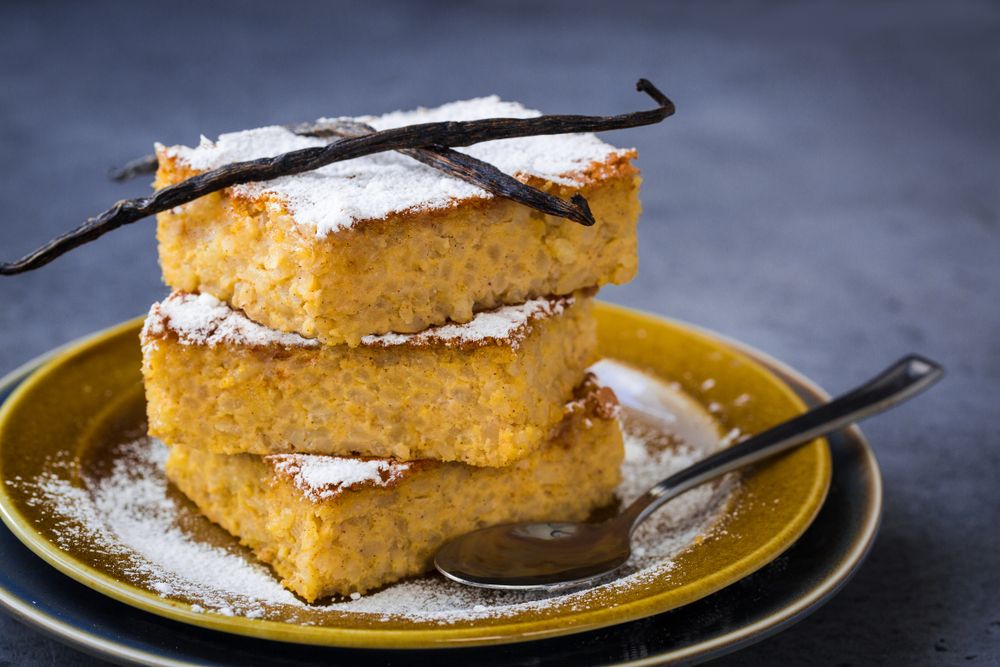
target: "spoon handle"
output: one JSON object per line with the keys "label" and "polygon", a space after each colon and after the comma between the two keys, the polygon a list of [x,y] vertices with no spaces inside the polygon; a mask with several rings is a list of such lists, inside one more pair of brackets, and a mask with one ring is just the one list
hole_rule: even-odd
{"label": "spoon handle", "polygon": [[722,450],[684,469],[657,484],[631,504],[620,517],[631,524],[632,531],[644,520],[669,500],[695,487],[729,472],[793,448],[859,420],[890,408],[919,393],[940,379],[945,372],[939,364],[918,355],[908,355],[873,379],[831,401],[775,426],[740,443]]}

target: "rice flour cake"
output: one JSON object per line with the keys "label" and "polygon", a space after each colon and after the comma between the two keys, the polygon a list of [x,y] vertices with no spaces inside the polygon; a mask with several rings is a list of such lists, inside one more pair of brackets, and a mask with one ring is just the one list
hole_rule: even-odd
{"label": "rice flour cake", "polygon": [[143,364],[150,434],[174,445],[224,454],[311,453],[457,461],[484,466],[504,466],[537,450],[563,416],[563,407],[598,354],[590,290],[568,296],[542,298],[477,314],[468,324],[434,327],[418,333],[363,336],[358,347],[324,345],[315,340],[268,329],[207,294],[175,293],[151,308],[142,334]]}
{"label": "rice flour cake", "polygon": [[[159,256],[165,282],[179,291],[208,293],[240,309],[265,326],[334,344],[360,345],[367,334],[413,333],[448,322],[467,322],[478,311],[603,284],[628,282],[637,271],[636,225],[640,210],[638,170],[632,165],[634,151],[614,148],[590,134],[533,136],[486,142],[461,149],[533,186],[565,199],[578,193],[586,197],[597,222],[592,228],[543,214],[435,170],[398,153],[382,153],[332,164],[314,171],[264,182],[238,185],[158,215]],[[266,127],[204,139],[198,147],[157,145],[159,168],[154,186],[161,188],[222,165],[325,144],[325,139],[300,136],[282,127]],[[488,97],[412,111],[356,119],[381,129],[426,122],[540,115],[520,105]]]}
{"label": "rice flour cake", "polygon": [[399,579],[429,571],[435,551],[449,539],[479,527],[514,521],[584,520],[593,509],[611,502],[624,453],[614,393],[596,385],[591,376],[578,390],[577,398],[565,407],[565,415],[543,447],[522,460],[501,469],[431,461],[403,462],[391,459],[352,458],[302,454],[252,455],[223,455],[188,447],[172,446],[166,467],[168,477],[207,517],[235,535],[282,578],[282,584],[309,602],[329,596],[363,593]]}

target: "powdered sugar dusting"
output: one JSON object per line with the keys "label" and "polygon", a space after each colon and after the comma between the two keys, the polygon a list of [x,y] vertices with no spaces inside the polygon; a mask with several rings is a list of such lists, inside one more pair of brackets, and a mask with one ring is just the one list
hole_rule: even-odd
{"label": "powdered sugar dusting", "polygon": [[[116,569],[113,573],[166,599],[189,605],[192,611],[309,625],[344,626],[353,615],[422,624],[443,625],[514,616],[529,610],[582,609],[606,606],[613,596],[673,576],[674,559],[692,545],[726,528],[722,516],[735,483],[732,479],[693,490],[668,504],[640,528],[633,541],[633,554],[621,576],[611,582],[582,591],[566,593],[520,593],[467,588],[433,574],[405,581],[364,596],[355,595],[309,606],[282,587],[270,570],[258,563],[227,534],[196,514],[189,503],[168,487],[163,468],[167,449],[154,439],[142,438],[124,444],[112,455],[111,471],[84,475],[83,486],[70,481],[81,462],[74,457],[51,462],[46,472],[34,480],[7,480],[8,484],[29,487],[34,503],[46,508],[58,525],[55,539],[62,548],[87,551]],[[682,442],[660,417],[627,410],[623,414],[626,455],[622,468],[623,480],[615,493],[626,504],[657,481],[699,459],[717,446],[719,433],[712,419],[678,393],[674,401],[662,407],[690,437]],[[371,470],[347,471],[336,466],[316,472],[315,480],[371,478]]]}
{"label": "powdered sugar dusting", "polygon": [[80,464],[75,460],[51,461],[50,469],[37,480],[39,502],[50,505],[60,525],[56,540],[58,545],[66,549],[83,544],[92,544],[101,552],[114,557],[118,569],[125,578],[137,580],[162,597],[191,602],[218,613],[257,617],[264,615],[266,605],[301,605],[296,597],[281,586],[265,566],[245,556],[235,543],[224,547],[193,540],[182,526],[185,519],[205,521],[186,513],[170,495],[163,468],[168,450],[159,442],[141,438],[118,447],[112,469],[106,476],[83,486],[72,484],[67,471]]}
{"label": "powdered sugar dusting", "polygon": [[[347,228],[359,221],[383,218],[394,212],[442,208],[464,199],[493,197],[481,188],[439,172],[398,153],[387,152],[336,163],[309,172],[265,182],[240,185],[232,189],[238,194],[253,197],[267,195],[282,201],[298,223],[314,229],[319,237]],[[595,162],[603,162],[622,152],[590,134],[568,134],[496,140],[459,149],[525,181],[530,176],[572,185],[582,180],[587,169]],[[274,156],[292,150],[325,145],[325,139],[299,136],[284,127],[272,126],[221,135],[215,143],[204,136],[197,148],[179,146],[157,149],[197,170],[210,170],[231,162]],[[457,120],[472,120],[495,117],[524,118],[539,116],[540,112],[491,96],[446,104],[436,108],[399,111],[379,116],[354,118],[381,130],[412,124]]]}
{"label": "powdered sugar dusting", "polygon": [[328,500],[351,488],[364,485],[377,486],[388,486],[399,479],[411,466],[406,463],[382,459],[367,459],[305,454],[277,454],[264,457],[266,461],[278,472],[289,476],[297,488],[312,501]]}
{"label": "powdered sugar dusting", "polygon": [[241,313],[232,309],[225,303],[208,294],[192,294],[175,292],[161,302],[153,304],[146,319],[143,330],[143,339],[147,340],[163,335],[169,330],[177,334],[179,342],[186,345],[204,345],[233,344],[255,346],[278,345],[288,347],[317,347],[319,342],[291,333],[280,332],[254,322]]}
{"label": "powdered sugar dusting", "polygon": [[574,296],[534,299],[518,305],[505,306],[491,311],[483,311],[476,314],[470,322],[462,324],[451,324],[435,327],[413,334],[392,333],[366,336],[361,339],[362,346],[424,345],[438,344],[449,347],[472,344],[479,345],[505,343],[516,349],[530,332],[530,323],[535,320],[559,315],[575,301]]}
{"label": "powdered sugar dusting", "polygon": [[[318,341],[271,329],[255,322],[211,295],[176,292],[150,308],[143,330],[143,339],[149,342],[171,330],[182,344],[214,346],[220,344],[255,346],[278,345],[288,347],[318,347]],[[366,336],[361,339],[361,346],[377,347],[437,345],[447,347],[476,346],[503,344],[517,349],[530,332],[532,322],[561,314],[576,301],[574,296],[532,299],[524,303],[477,313],[469,323],[443,325],[412,334],[392,333]]]}

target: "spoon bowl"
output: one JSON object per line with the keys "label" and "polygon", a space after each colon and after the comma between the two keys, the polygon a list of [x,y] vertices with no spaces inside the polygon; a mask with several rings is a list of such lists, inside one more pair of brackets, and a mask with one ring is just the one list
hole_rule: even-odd
{"label": "spoon bowl", "polygon": [[446,577],[464,584],[495,589],[546,590],[581,586],[611,575],[625,564],[630,554],[630,538],[628,526],[615,519],[602,524],[553,522],[505,524],[483,528],[466,534],[447,543],[436,555],[435,564]]}
{"label": "spoon bowl", "polygon": [[858,420],[886,410],[919,393],[941,378],[944,371],[936,362],[910,354],[865,384],[829,402],[777,425],[736,445],[723,449],[663,480],[637,499],[615,518],[602,523],[545,522],[508,524],[483,528],[458,537],[445,544],[435,555],[435,567],[449,579],[472,586],[511,590],[555,590],[586,585],[608,577],[624,565],[630,556],[630,538],[636,527],[671,499],[717,477],[797,447]]}

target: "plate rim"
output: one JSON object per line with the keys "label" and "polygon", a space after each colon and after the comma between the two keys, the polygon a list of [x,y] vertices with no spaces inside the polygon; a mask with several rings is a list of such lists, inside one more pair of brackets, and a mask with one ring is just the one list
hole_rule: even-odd
{"label": "plate rim", "polygon": [[[867,442],[859,430],[854,429],[853,435],[866,455],[866,466],[873,474],[867,476],[869,482],[873,482],[871,500],[866,508],[864,529],[854,538],[855,548],[842,557],[840,566],[817,585],[794,606],[783,608],[783,613],[774,614],[753,624],[717,637],[668,654],[661,654],[631,663],[636,665],[655,664],[663,660],[701,655],[709,651],[725,650],[726,646],[736,647],[748,638],[759,639],[767,635],[762,632],[771,627],[769,634],[783,627],[805,610],[820,603],[833,594],[861,562],[874,537],[881,505],[881,483],[877,464]],[[602,302],[605,307],[664,321],[705,336],[729,346],[782,377],[786,384],[802,386],[786,387],[791,390],[800,388],[822,399],[826,394],[809,380],[786,365],[751,347],[695,325],[659,315]],[[122,328],[134,327],[139,317],[76,340],[38,357],[0,379],[0,385],[5,385],[14,380],[24,381],[29,373],[69,349],[75,349],[95,338],[107,337]],[[85,649],[93,638],[42,614],[32,611],[19,610],[11,603],[9,592],[0,587],[0,601],[19,617],[35,620],[34,624],[64,640],[69,635],[78,635],[77,640]],[[99,638],[91,650],[109,651],[113,655],[118,655]],[[593,630],[600,626],[593,624],[574,628],[574,632]],[[436,643],[425,647],[440,648],[456,644]],[[54,628],[45,627],[46,619],[55,621]],[[614,620],[601,626],[614,625],[625,621]],[[513,641],[526,641],[522,635]],[[459,646],[472,644],[459,642]]]}
{"label": "plate rim", "polygon": [[[141,650],[135,649],[124,644],[106,639],[95,633],[88,632],[38,609],[0,583],[0,606],[15,619],[54,639],[92,656],[103,658],[112,657],[118,660],[128,660],[136,663],[155,664],[167,667],[187,667],[196,663],[178,661]],[[0,391],[12,385],[16,388],[41,367],[70,349],[106,334],[128,323],[120,323],[71,340],[33,358],[0,377]],[[5,398],[0,405],[7,404]],[[5,524],[3,529],[10,530]]]}
{"label": "plate rim", "polygon": [[[412,649],[499,645],[569,635],[649,617],[699,600],[756,572],[786,551],[807,530],[823,506],[833,472],[828,442],[820,437],[808,446],[817,457],[818,475],[797,514],[756,549],[684,588],[661,591],[616,605],[593,608],[572,615],[571,620],[559,615],[537,619],[512,618],[484,626],[396,628],[318,626],[314,627],[292,626],[278,621],[256,620],[196,612],[189,604],[162,598],[99,570],[53,544],[19,510],[6,485],[0,486],[0,517],[15,536],[33,552],[68,577],[118,601],[172,620],[228,633],[294,643],[353,648]],[[74,358],[94,353],[97,348],[141,326],[141,316],[121,323],[69,347],[47,361],[20,384],[0,407],[0,436],[10,415],[20,406],[25,396]],[[667,325],[712,347],[719,347],[719,340],[687,325],[651,314],[621,311],[602,303],[613,317],[639,317],[648,326]],[[735,351],[774,383],[775,389],[800,410],[806,405],[786,382],[753,359]]]}

